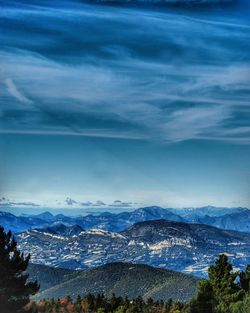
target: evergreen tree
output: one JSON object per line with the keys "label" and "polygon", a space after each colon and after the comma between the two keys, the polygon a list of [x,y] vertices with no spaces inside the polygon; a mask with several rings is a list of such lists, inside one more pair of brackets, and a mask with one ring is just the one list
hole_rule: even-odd
{"label": "evergreen tree", "polygon": [[24,311],[24,307],[29,303],[29,296],[35,294],[39,289],[37,282],[27,282],[28,274],[24,274],[23,272],[26,271],[30,258],[30,256],[25,257],[17,248],[17,244],[11,232],[5,233],[3,227],[0,227],[0,313],[20,313]]}
{"label": "evergreen tree", "polygon": [[230,309],[230,313],[250,313],[250,294],[247,294],[243,300],[244,301],[239,301],[235,303],[232,304]]}
{"label": "evergreen tree", "polygon": [[241,272],[240,275],[240,285],[242,289],[246,292],[250,292],[250,266],[249,264],[246,268],[246,270]]}
{"label": "evergreen tree", "polygon": [[208,279],[200,281],[198,288],[197,297],[190,302],[189,307],[189,312],[194,313],[230,313],[233,305],[242,301],[245,295],[245,291],[242,289],[241,284],[243,284],[247,290],[247,286],[249,277],[249,272],[247,271],[241,274],[241,279],[239,284],[237,280],[239,273],[233,271],[232,265],[228,261],[227,255],[220,255],[216,261],[214,265],[210,266],[208,270]]}
{"label": "evergreen tree", "polygon": [[126,296],[124,300],[124,306],[126,310],[129,308],[130,304],[130,302],[127,296]]}
{"label": "evergreen tree", "polygon": [[88,293],[90,294],[87,294],[85,298],[88,308],[89,312],[91,312],[95,307],[95,298],[92,294]]}
{"label": "evergreen tree", "polygon": [[143,312],[141,313],[143,313],[144,306],[144,302],[141,296],[138,296],[134,301],[135,306],[137,310],[137,313]]}
{"label": "evergreen tree", "polygon": [[126,309],[124,305],[119,306],[116,310],[115,313],[126,313]]}
{"label": "evergreen tree", "polygon": [[165,305],[164,312],[165,313],[170,313],[173,303],[173,301],[171,297],[166,303]]}
{"label": "evergreen tree", "polygon": [[81,304],[82,299],[81,299],[80,295],[78,295],[75,303],[74,304],[74,309],[76,313],[81,313],[82,311],[82,302]]}
{"label": "evergreen tree", "polygon": [[[203,280],[199,283],[197,295],[196,299],[191,300],[190,305],[190,313],[210,313],[214,312],[214,298],[213,289],[211,283],[207,280]],[[170,312],[172,311],[167,311]]]}
{"label": "evergreen tree", "polygon": [[102,295],[98,293],[96,297],[96,301],[95,299],[96,304],[96,308],[104,307],[103,306],[103,301],[104,303],[103,299],[103,295]]}
{"label": "evergreen tree", "polygon": [[116,297],[114,293],[113,293],[111,298],[110,301],[111,310],[112,312],[116,310],[122,303],[122,299],[120,297]]}
{"label": "evergreen tree", "polygon": [[146,302],[147,307],[151,307],[154,303],[154,301],[151,297],[147,299],[147,304]]}
{"label": "evergreen tree", "polygon": [[243,291],[237,283],[235,282],[238,275],[238,273],[233,271],[232,265],[228,261],[228,257],[223,254],[218,257],[214,265],[210,266],[208,270],[209,280],[211,284],[213,291],[213,296],[216,302],[215,311],[217,313],[229,313],[230,303],[236,302],[242,299],[244,295]]}

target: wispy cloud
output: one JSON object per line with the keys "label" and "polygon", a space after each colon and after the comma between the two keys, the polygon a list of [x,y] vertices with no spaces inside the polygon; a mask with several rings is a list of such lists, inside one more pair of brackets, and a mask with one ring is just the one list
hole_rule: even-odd
{"label": "wispy cloud", "polygon": [[8,92],[15,98],[19,101],[26,104],[32,104],[32,101],[24,95],[21,91],[17,89],[17,86],[16,86],[11,78],[7,78],[5,82],[7,87]]}
{"label": "wispy cloud", "polygon": [[[95,12],[67,9],[56,15],[52,9],[43,10],[40,14],[40,26],[47,29],[46,36],[42,33],[33,38],[24,38],[25,33],[16,38],[17,47],[22,46],[26,49],[17,48],[0,51],[1,65],[6,88],[2,102],[9,101],[9,94],[18,102],[11,101],[11,106],[0,107],[0,111],[8,123],[3,123],[0,132],[40,135],[69,136],[89,136],[120,139],[159,140],[166,142],[174,142],[198,139],[250,144],[250,135],[248,131],[250,108],[249,102],[250,94],[250,63],[244,52],[249,38],[244,25],[225,20],[208,21],[204,19],[192,19],[179,15],[149,12],[139,16],[134,10],[123,11],[101,8],[96,8]],[[38,11],[34,10],[34,15],[30,14],[26,21],[27,12],[19,11],[23,23],[32,24],[33,19],[37,20]],[[75,32],[73,20],[78,20],[79,31]],[[20,108],[19,102],[33,105]],[[66,44],[61,41],[60,33],[64,34]],[[91,35],[85,32],[84,29],[91,29]],[[45,21],[46,16],[50,16],[50,22]],[[9,38],[6,34],[3,38],[8,42]],[[244,110],[244,118],[238,113]],[[17,24],[19,20],[12,16]],[[200,27],[205,23],[206,29]]]}
{"label": "wispy cloud", "polygon": [[131,202],[125,202],[120,200],[116,200],[111,204],[108,205],[111,207],[118,207],[116,208],[123,207],[131,207],[136,204],[133,203]]}
{"label": "wispy cloud", "polygon": [[41,205],[34,202],[30,201],[26,201],[20,202],[22,201],[16,201],[10,200],[4,197],[0,198],[0,207],[20,207],[18,206],[24,207],[22,206],[27,207],[38,207]]}

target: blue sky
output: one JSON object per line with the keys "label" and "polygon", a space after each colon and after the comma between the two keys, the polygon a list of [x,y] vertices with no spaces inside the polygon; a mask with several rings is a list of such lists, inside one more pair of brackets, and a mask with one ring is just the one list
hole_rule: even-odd
{"label": "blue sky", "polygon": [[31,200],[38,203],[57,200],[64,204],[64,200],[68,196],[77,201],[84,202],[101,200],[106,204],[110,204],[115,200],[120,200],[124,202],[138,202],[135,206],[155,204],[169,206],[198,206],[206,204],[233,206],[245,205],[249,204],[249,157],[250,147],[246,145],[238,146],[230,144],[222,144],[207,142],[195,142],[163,144],[137,140],[124,140],[81,137],[48,136],[28,135],[24,136],[12,135],[5,135],[0,142],[6,156],[1,166],[1,171],[4,178],[1,182],[2,187],[11,199]]}
{"label": "blue sky", "polygon": [[52,206],[75,205],[70,201],[64,201],[68,197],[87,206],[101,206],[101,201],[109,208],[124,206],[158,205],[179,207],[211,204],[223,206],[250,206],[250,54],[250,26],[245,9],[213,9],[201,10],[125,8],[65,3],[52,6],[39,6],[36,0],[34,5],[5,5],[1,11],[0,58],[0,152],[1,196],[16,202],[28,201]]}

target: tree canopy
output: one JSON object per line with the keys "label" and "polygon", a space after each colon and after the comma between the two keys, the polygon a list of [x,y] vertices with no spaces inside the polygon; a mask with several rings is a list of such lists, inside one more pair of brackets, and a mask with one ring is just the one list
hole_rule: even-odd
{"label": "tree canopy", "polygon": [[34,294],[39,290],[39,286],[37,282],[27,282],[28,278],[28,274],[23,273],[26,271],[30,259],[29,255],[25,257],[17,248],[17,244],[10,230],[7,234],[1,226],[0,228],[0,313],[20,313],[24,312],[26,305],[30,302],[29,297]]}

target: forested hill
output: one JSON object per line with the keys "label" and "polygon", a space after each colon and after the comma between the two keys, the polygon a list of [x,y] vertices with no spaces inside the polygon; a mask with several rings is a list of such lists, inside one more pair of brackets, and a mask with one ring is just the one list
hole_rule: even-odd
{"label": "forested hill", "polygon": [[60,298],[69,295],[75,299],[78,294],[83,295],[90,293],[94,294],[103,293],[109,297],[114,293],[118,296],[127,296],[131,299],[136,297],[141,296],[145,299],[149,298],[166,300],[170,298],[177,300],[185,301],[189,299],[195,294],[198,278],[188,275],[173,271],[160,269],[145,265],[115,262],[89,270],[78,271],[56,268],[40,265],[30,264],[28,270],[31,280],[37,279],[41,285],[40,293],[36,297],[36,299],[51,298]]}

